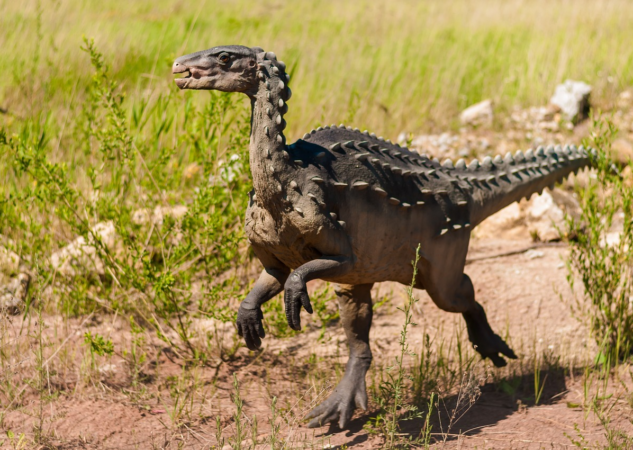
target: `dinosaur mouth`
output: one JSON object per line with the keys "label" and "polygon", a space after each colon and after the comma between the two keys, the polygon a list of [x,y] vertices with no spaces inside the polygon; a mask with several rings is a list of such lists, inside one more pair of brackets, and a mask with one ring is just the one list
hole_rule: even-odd
{"label": "dinosaur mouth", "polygon": [[201,74],[199,69],[176,62],[172,68],[172,73],[175,75],[182,75],[174,80],[177,86],[181,89],[204,89],[206,83],[204,82],[206,77]]}

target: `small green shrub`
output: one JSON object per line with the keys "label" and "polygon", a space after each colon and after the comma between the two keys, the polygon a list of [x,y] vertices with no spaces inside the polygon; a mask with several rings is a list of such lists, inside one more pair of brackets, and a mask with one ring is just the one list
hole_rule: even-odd
{"label": "small green shrub", "polygon": [[568,261],[568,280],[573,290],[576,275],[580,277],[584,290],[584,299],[577,301],[573,308],[578,315],[589,323],[592,334],[600,349],[599,361],[610,365],[630,356],[633,342],[633,193],[630,176],[622,176],[633,167],[629,160],[627,171],[616,168],[610,157],[611,142],[617,131],[609,120],[593,119],[594,130],[585,144],[597,150],[597,154],[593,159],[596,177],[589,177],[587,188],[578,190],[582,211],[579,219],[568,218],[569,235],[577,237],[572,241]]}

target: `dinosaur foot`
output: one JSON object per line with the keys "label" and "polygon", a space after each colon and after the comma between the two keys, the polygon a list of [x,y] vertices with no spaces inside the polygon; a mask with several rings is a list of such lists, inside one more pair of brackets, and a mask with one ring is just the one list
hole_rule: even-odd
{"label": "dinosaur foot", "polygon": [[500,354],[511,359],[516,359],[517,357],[513,350],[509,347],[501,337],[494,333],[488,322],[482,306],[477,304],[474,311],[463,314],[467,324],[469,339],[475,349],[484,359],[489,358],[496,367],[503,367],[507,365],[505,359],[500,356]]}
{"label": "dinosaur foot", "polygon": [[361,380],[357,380],[352,377],[345,377],[339,384],[328,398],[312,410],[306,417],[308,419],[313,419],[309,422],[308,427],[315,428],[323,426],[331,422],[338,422],[339,427],[343,429],[347,426],[351,418],[356,407],[367,410],[367,398],[365,381],[363,376]]}

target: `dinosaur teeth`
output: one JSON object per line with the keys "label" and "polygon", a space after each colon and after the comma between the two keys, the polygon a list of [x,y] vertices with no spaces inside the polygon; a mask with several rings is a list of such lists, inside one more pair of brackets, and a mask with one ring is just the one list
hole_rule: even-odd
{"label": "dinosaur teeth", "polygon": [[425,205],[425,202],[423,201],[418,201],[415,203],[419,206]]}
{"label": "dinosaur teeth", "polygon": [[400,200],[394,197],[390,197],[389,199],[389,203],[393,205],[398,205],[400,204]]}
{"label": "dinosaur teeth", "polygon": [[321,177],[315,176],[316,177],[312,177],[311,180],[312,181],[316,183],[320,183],[319,184],[324,182],[324,181]]}
{"label": "dinosaur teeth", "polygon": [[386,197],[388,194],[385,190],[379,187],[374,187],[373,190],[375,192],[381,196],[382,197]]}
{"label": "dinosaur teeth", "polygon": [[346,226],[346,222],[342,221],[338,221],[339,225],[343,228],[347,227]]}
{"label": "dinosaur teeth", "polygon": [[357,181],[353,183],[352,187],[359,190],[363,190],[367,188],[370,185],[366,182],[362,181]]}
{"label": "dinosaur teeth", "polygon": [[411,205],[408,203],[403,202],[401,205],[401,206],[403,209],[407,209],[410,208]]}
{"label": "dinosaur teeth", "polygon": [[445,234],[449,231],[448,228],[445,228],[440,231],[440,236],[444,235]]}
{"label": "dinosaur teeth", "polygon": [[458,224],[454,224],[453,227],[456,230],[461,229],[462,227],[462,225]]}
{"label": "dinosaur teeth", "polygon": [[336,213],[332,212],[330,212],[330,215],[333,220],[337,220],[337,216],[338,217]]}

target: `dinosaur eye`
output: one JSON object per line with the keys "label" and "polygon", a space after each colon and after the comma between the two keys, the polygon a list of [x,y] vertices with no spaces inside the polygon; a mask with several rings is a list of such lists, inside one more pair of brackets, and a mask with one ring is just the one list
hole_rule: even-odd
{"label": "dinosaur eye", "polygon": [[229,62],[230,58],[229,54],[227,53],[222,53],[218,56],[218,60],[221,62],[225,64]]}

